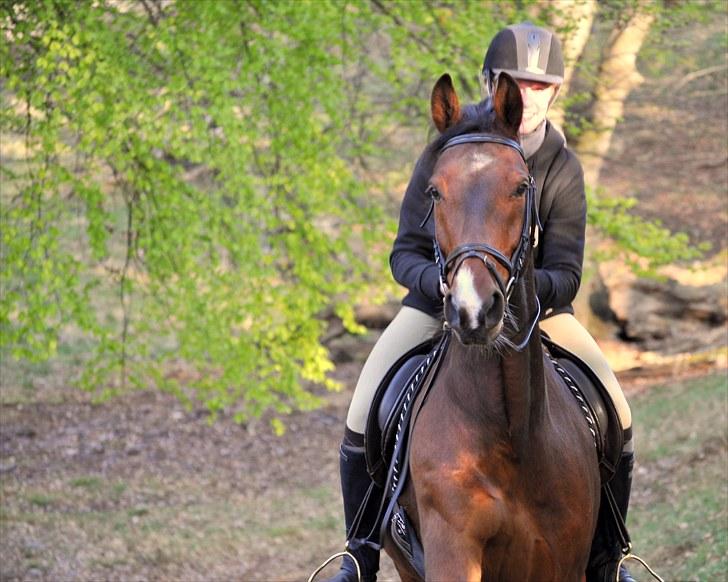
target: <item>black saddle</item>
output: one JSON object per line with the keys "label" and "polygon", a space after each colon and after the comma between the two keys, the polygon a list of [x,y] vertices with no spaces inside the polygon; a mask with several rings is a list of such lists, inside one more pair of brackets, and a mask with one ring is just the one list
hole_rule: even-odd
{"label": "black saddle", "polygon": [[389,370],[377,389],[368,416],[365,431],[365,452],[368,470],[374,482],[380,487],[384,486],[397,437],[397,433],[403,407],[415,398],[423,381],[434,361],[433,351],[440,341],[437,337],[420,344],[401,357]]}
{"label": "black saddle", "polygon": [[613,476],[621,456],[623,445],[623,429],[615,407],[609,393],[594,372],[577,356],[555,343],[547,336],[542,334],[542,341],[556,370],[563,379],[581,407],[594,440],[597,451],[602,484],[608,483]]}

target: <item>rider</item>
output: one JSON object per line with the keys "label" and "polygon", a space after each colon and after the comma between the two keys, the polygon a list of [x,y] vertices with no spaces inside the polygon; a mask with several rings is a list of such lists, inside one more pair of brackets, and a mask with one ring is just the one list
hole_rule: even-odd
{"label": "rider", "polygon": [[[486,53],[482,73],[484,86],[491,95],[500,72],[506,72],[518,82],[524,106],[520,137],[530,171],[536,181],[539,213],[543,228],[536,250],[535,261],[536,290],[543,310],[540,326],[554,341],[582,358],[602,381],[611,395],[625,431],[622,458],[611,484],[622,516],[626,518],[634,459],[630,409],[616,378],[595,341],[576,319],[572,305],[581,281],[585,234],[586,206],[582,168],[574,153],[568,149],[562,134],[546,119],[547,111],[558,95],[565,71],[560,43],[552,32],[529,23],[506,27],[494,37]],[[340,450],[340,468],[346,527],[348,531],[370,484],[364,453],[364,428],[374,393],[389,368],[410,349],[433,336],[442,328],[441,316],[443,305],[438,269],[433,256],[434,221],[430,218],[424,229],[420,227],[429,207],[429,197],[425,192],[431,171],[421,159],[416,166],[402,202],[398,232],[390,258],[390,265],[395,279],[409,290],[399,312],[377,341],[362,370],[348,412],[344,437]],[[363,582],[375,582],[379,564],[379,552],[365,545],[352,551],[361,566]],[[331,582],[357,581],[356,570],[350,558],[346,557],[341,569]],[[364,516],[360,531],[369,531],[376,516]],[[626,582],[632,579],[622,567],[619,580]],[[613,561],[619,549],[605,548]],[[465,108],[465,115],[473,114],[474,108]]]}

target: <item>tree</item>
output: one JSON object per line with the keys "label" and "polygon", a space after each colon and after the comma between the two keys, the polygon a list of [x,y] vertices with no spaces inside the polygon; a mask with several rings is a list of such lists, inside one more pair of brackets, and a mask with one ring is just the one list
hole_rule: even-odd
{"label": "tree", "polygon": [[[0,4],[3,42],[0,46],[3,106],[0,123],[3,140],[15,139],[23,153],[2,166],[0,276],[0,347],[5,358],[45,360],[69,337],[85,348],[81,385],[104,396],[132,386],[155,387],[204,402],[212,413],[226,408],[242,420],[272,409],[277,416],[318,403],[310,383],[336,388],[329,374],[333,366],[324,341],[327,314],[336,313],[349,331],[358,331],[352,308],[361,300],[391,292],[386,261],[394,231],[385,193],[393,181],[406,181],[418,151],[425,145],[428,101],[432,81],[448,70],[468,100],[479,100],[478,74],[485,46],[497,30],[549,5],[538,2],[409,2],[386,0],[214,1],[26,0]],[[544,24],[548,11],[534,20]]]}
{"label": "tree", "polygon": [[[599,4],[594,12],[577,0],[573,1],[574,6],[551,14],[551,20],[567,31],[583,32],[585,27],[579,24],[578,18],[588,24],[591,31],[587,41],[577,34],[578,43],[572,40],[573,48],[565,47],[565,52],[570,52],[578,62],[567,78],[578,77],[581,87],[567,102],[575,102],[575,111],[569,111],[572,122],[566,125],[570,141],[577,152],[584,168],[589,210],[588,221],[591,226],[591,258],[603,258],[604,253],[596,248],[607,249],[606,256],[617,256],[639,275],[655,277],[659,267],[676,261],[699,258],[707,248],[706,244],[691,245],[685,233],[672,233],[657,222],[646,221],[634,213],[637,201],[629,197],[605,196],[599,188],[599,174],[610,148],[614,132],[623,115],[625,102],[629,96],[644,80],[637,68],[637,57],[651,34],[668,30],[672,27],[709,18],[711,13],[723,11],[709,2],[698,4],[633,0],[607,0]],[[584,49],[596,43],[597,50],[586,56]]]}
{"label": "tree", "polygon": [[656,16],[653,2],[639,1],[627,7],[620,15],[609,38],[599,66],[590,117],[591,125],[579,138],[577,148],[581,156],[586,182],[593,185],[597,183],[603,160],[609,149],[613,132],[624,111],[624,102],[627,97],[643,80],[636,67],[637,56],[648,34]]}
{"label": "tree", "polygon": [[494,18],[482,18],[483,6],[470,5],[459,11],[445,3],[403,3],[379,1],[198,2],[40,0],[2,4],[3,134],[21,140],[27,155],[3,167],[0,325],[3,349],[13,357],[42,360],[52,356],[66,333],[75,335],[87,350],[81,385],[105,395],[132,386],[153,386],[205,402],[212,413],[226,407],[242,420],[271,408],[279,414],[316,405],[308,382],[336,387],[328,375],[333,366],[322,340],[326,313],[336,312],[349,330],[357,331],[352,308],[363,295],[387,291],[386,259],[394,227],[374,193],[385,186],[372,165],[392,154],[386,135],[407,120],[422,127],[430,80],[449,69],[476,93],[474,77],[482,44],[514,10],[507,2],[491,6]]}
{"label": "tree", "polygon": [[[597,5],[596,0],[566,0],[549,7],[550,10],[548,20],[561,39],[565,66],[564,81],[561,87],[560,92],[564,97],[568,95],[574,73],[590,36],[594,19],[597,12]],[[560,126],[564,125],[564,110],[562,104],[566,102],[562,100],[556,102],[549,115],[550,120]]]}

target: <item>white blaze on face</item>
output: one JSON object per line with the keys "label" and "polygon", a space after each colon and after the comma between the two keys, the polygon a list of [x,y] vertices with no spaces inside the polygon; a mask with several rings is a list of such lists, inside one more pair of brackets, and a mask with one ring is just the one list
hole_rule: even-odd
{"label": "white blaze on face", "polygon": [[494,162],[494,158],[491,156],[483,152],[474,152],[472,158],[472,170],[479,171],[485,168]]}
{"label": "white blaze on face", "polygon": [[455,280],[454,302],[459,309],[465,310],[468,315],[470,322],[470,326],[474,331],[478,326],[478,316],[482,306],[482,302],[475,288],[473,275],[470,269],[467,265],[462,265],[458,271]]}

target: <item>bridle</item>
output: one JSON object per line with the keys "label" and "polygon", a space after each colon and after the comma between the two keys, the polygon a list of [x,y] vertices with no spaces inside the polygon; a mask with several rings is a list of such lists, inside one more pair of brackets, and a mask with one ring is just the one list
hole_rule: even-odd
{"label": "bridle", "polygon": [[[536,232],[541,226],[535,201],[536,187],[534,178],[529,174],[523,223],[520,237],[516,248],[510,258],[486,243],[468,243],[457,246],[444,259],[436,234],[433,242],[436,260],[439,270],[441,287],[446,288],[448,275],[457,271],[465,260],[472,257],[481,259],[495,280],[505,300],[509,302],[514,288],[522,273],[529,245],[535,240]],[[483,133],[475,133],[457,136],[450,139],[440,148],[439,153],[459,145],[475,143],[493,143],[509,147],[517,151],[526,164],[526,157],[519,143],[506,137]],[[537,299],[537,311],[525,340],[515,347],[521,350],[527,344],[540,314],[540,304]],[[508,272],[508,279],[505,283],[495,267],[493,260],[497,261]],[[422,225],[428,220],[434,209],[434,199]]]}

